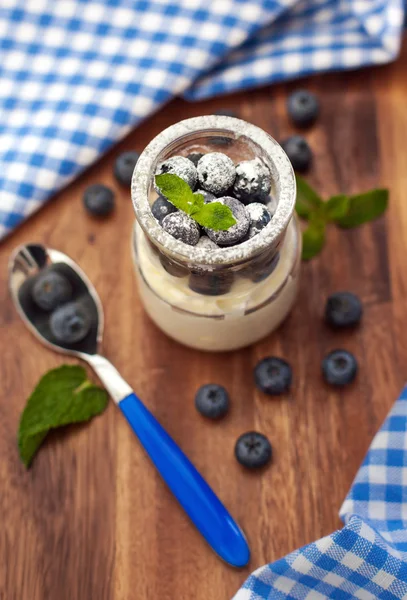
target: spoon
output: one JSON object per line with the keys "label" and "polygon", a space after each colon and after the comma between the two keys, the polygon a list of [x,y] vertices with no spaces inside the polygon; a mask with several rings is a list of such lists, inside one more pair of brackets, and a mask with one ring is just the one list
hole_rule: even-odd
{"label": "spoon", "polygon": [[[208,543],[223,560],[235,567],[243,567],[248,563],[250,555],[248,544],[242,531],[213,491],[179,447],[148,410],[115,368],[98,350],[101,344],[104,324],[102,304],[96,291],[91,282],[73,260],[66,255],[54,249],[47,248],[39,244],[20,245],[13,253],[9,262],[9,287],[14,304],[20,316],[30,331],[46,346],[56,351],[82,359],[91,366],[122,413],[162,477],[187,514]],[[62,344],[55,339],[49,326],[49,314],[35,308],[31,295],[31,290],[36,278],[43,269],[54,270],[66,276],[72,285],[73,293],[83,299],[92,318],[92,325],[89,332],[83,340],[70,345]]]}

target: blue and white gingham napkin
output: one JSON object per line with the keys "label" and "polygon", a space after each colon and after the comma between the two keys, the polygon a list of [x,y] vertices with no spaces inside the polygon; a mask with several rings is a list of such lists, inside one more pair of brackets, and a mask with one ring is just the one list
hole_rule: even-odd
{"label": "blue and white gingham napkin", "polygon": [[407,598],[407,390],[406,386],[380,430],[375,437],[340,512],[345,525],[343,529],[298,550],[278,561],[260,568],[251,575],[236,595],[233,600],[350,600],[355,598],[361,600],[398,600]]}
{"label": "blue and white gingham napkin", "polygon": [[404,11],[404,0],[0,0],[0,239],[4,236],[147,116],[176,94],[196,99],[321,71],[352,68],[392,61],[399,51]]}

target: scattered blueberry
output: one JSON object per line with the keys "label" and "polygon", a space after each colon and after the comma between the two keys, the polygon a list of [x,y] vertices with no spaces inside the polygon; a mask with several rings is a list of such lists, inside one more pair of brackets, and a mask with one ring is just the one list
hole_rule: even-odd
{"label": "scattered blueberry", "polygon": [[250,224],[249,229],[247,235],[248,240],[261,232],[260,231],[266,227],[271,220],[271,216],[267,208],[264,204],[258,203],[252,203],[246,206],[246,210],[249,216],[250,220]]}
{"label": "scattered blueberry", "polygon": [[244,203],[264,201],[269,195],[271,187],[271,172],[261,159],[255,158],[256,159],[241,162],[236,165],[236,177],[234,182],[232,195]]}
{"label": "scattered blueberry", "polygon": [[163,229],[175,238],[189,245],[194,246],[198,243],[200,236],[200,230],[198,224],[185,213],[183,212],[176,212],[168,215],[163,219],[162,224]]}
{"label": "scattered blueberry", "polygon": [[236,175],[235,167],[233,161],[225,154],[218,152],[206,153],[199,161],[197,168],[199,184],[204,189],[218,196],[223,194],[233,185]]}
{"label": "scattered blueberry", "polygon": [[73,302],[69,302],[59,307],[51,314],[50,321],[50,327],[53,335],[60,343],[71,344],[76,343],[84,339],[89,332],[91,325],[91,321],[90,317],[83,307],[79,303]]}
{"label": "scattered blueberry", "polygon": [[135,167],[139,157],[139,153],[135,151],[129,151],[123,153],[118,156],[115,162],[114,167],[114,176],[118,182],[125,186],[130,186],[133,173]]}
{"label": "scattered blueberry", "polygon": [[72,286],[68,279],[63,275],[55,271],[46,270],[38,276],[33,286],[32,293],[32,297],[36,305],[43,310],[48,311],[52,311],[58,306],[70,300],[72,295]]}
{"label": "scattered blueberry", "polygon": [[91,215],[99,217],[105,217],[109,215],[113,212],[115,203],[114,192],[106,186],[102,184],[94,184],[86,188],[83,197],[83,202],[86,209]]}
{"label": "scattered blueberry", "polygon": [[211,296],[218,296],[223,295],[229,292],[234,280],[233,274],[229,272],[222,273],[212,272],[202,272],[191,273],[189,280],[189,286],[191,290],[199,294]]}
{"label": "scattered blueberry", "polygon": [[173,213],[177,211],[176,207],[165,198],[160,195],[154,202],[151,208],[153,216],[155,217],[160,224],[162,224],[163,219],[169,214]]}
{"label": "scattered blueberry", "polygon": [[206,384],[199,388],[195,397],[195,405],[197,410],[204,416],[211,419],[218,419],[224,416],[228,412],[229,406],[229,396],[225,388],[217,384]]}
{"label": "scattered blueberry", "polygon": [[343,386],[352,382],[356,377],[358,366],[356,359],[351,353],[345,350],[334,350],[325,357],[322,362],[322,373],[327,383],[337,386]]}
{"label": "scattered blueberry", "polygon": [[161,174],[168,173],[175,174],[186,182],[193,191],[197,182],[197,171],[193,162],[185,157],[177,155],[170,158],[160,164],[157,169],[156,174]]}
{"label": "scattered blueberry", "polygon": [[301,172],[306,172],[310,167],[312,160],[312,152],[306,140],[301,136],[295,135],[288,138],[281,143],[281,145],[291,162],[294,170]]}
{"label": "scattered blueberry", "polygon": [[216,200],[216,196],[213,194],[205,190],[201,189],[197,189],[196,191],[195,189],[195,193],[199,193],[199,194],[203,195],[205,204],[209,203],[215,200]]}
{"label": "scattered blueberry", "polygon": [[253,431],[242,434],[235,443],[235,456],[239,463],[248,468],[258,468],[264,466],[269,463],[272,457],[272,448],[270,442],[263,434]]}
{"label": "scattered blueberry", "polygon": [[231,227],[227,230],[220,230],[204,229],[212,241],[221,246],[228,246],[236,244],[246,236],[250,225],[250,220],[245,206],[240,202],[234,198],[230,197],[218,198],[217,200],[231,209],[233,215],[236,220],[236,224]]}
{"label": "scattered blueberry", "polygon": [[283,359],[275,357],[267,357],[260,361],[255,368],[254,375],[256,386],[265,393],[271,395],[279,395],[288,391],[292,382],[292,371],[290,365]]}
{"label": "scattered blueberry", "polygon": [[237,118],[238,116],[235,110],[224,108],[218,110],[214,113],[215,115],[232,117]]}
{"label": "scattered blueberry", "polygon": [[299,127],[307,127],[313,124],[316,120],[319,114],[319,102],[316,95],[306,90],[297,90],[288,97],[287,106],[288,113],[295,125]]}
{"label": "scattered blueberry", "polygon": [[337,292],[328,297],[325,309],[325,321],[331,326],[338,329],[355,326],[360,322],[363,310],[361,301],[355,294],[348,292]]}
{"label": "scattered blueberry", "polygon": [[187,157],[195,166],[196,167],[199,161],[202,157],[204,155],[203,153],[195,152],[187,155]]}

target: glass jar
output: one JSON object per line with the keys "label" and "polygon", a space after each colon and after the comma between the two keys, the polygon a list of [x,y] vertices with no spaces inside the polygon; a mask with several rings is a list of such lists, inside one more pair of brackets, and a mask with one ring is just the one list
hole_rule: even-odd
{"label": "glass jar", "polygon": [[[297,293],[301,251],[301,235],[294,211],[296,191],[294,174],[289,160],[277,142],[261,129],[240,119],[224,116],[202,116],[181,121],[165,130],[152,140],[141,155],[133,175],[131,190],[136,216],[132,246],[140,295],[149,316],[170,337],[190,347],[210,351],[225,351],[247,346],[266,336],[282,322],[292,307]],[[268,165],[272,175],[272,189],[267,205],[273,216],[269,224],[256,236],[235,246],[210,250],[185,244],[168,234],[153,216],[151,206],[158,196],[152,184],[157,166],[171,156],[222,151],[236,163],[258,157]]]}

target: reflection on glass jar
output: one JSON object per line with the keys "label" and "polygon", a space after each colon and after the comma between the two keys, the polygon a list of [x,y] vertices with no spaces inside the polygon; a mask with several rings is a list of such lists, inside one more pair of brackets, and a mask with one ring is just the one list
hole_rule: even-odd
{"label": "reflection on glass jar", "polygon": [[[278,144],[261,129],[238,119],[222,116],[205,116],[182,121],[164,131],[151,142],[139,159],[132,181],[132,196],[137,218],[134,230],[133,249],[140,294],[146,310],[154,322],[171,337],[191,347],[211,351],[231,350],[254,343],[274,330],[288,314],[294,302],[297,291],[301,249],[301,237],[297,221],[293,214],[295,199],[295,179],[288,159]],[[226,153],[235,163],[259,157],[269,166],[273,181],[268,207],[273,216],[269,224],[256,236],[236,246],[216,249],[186,245],[165,232],[152,214],[151,207],[157,197],[152,182],[158,164],[171,156],[216,151]]]}

